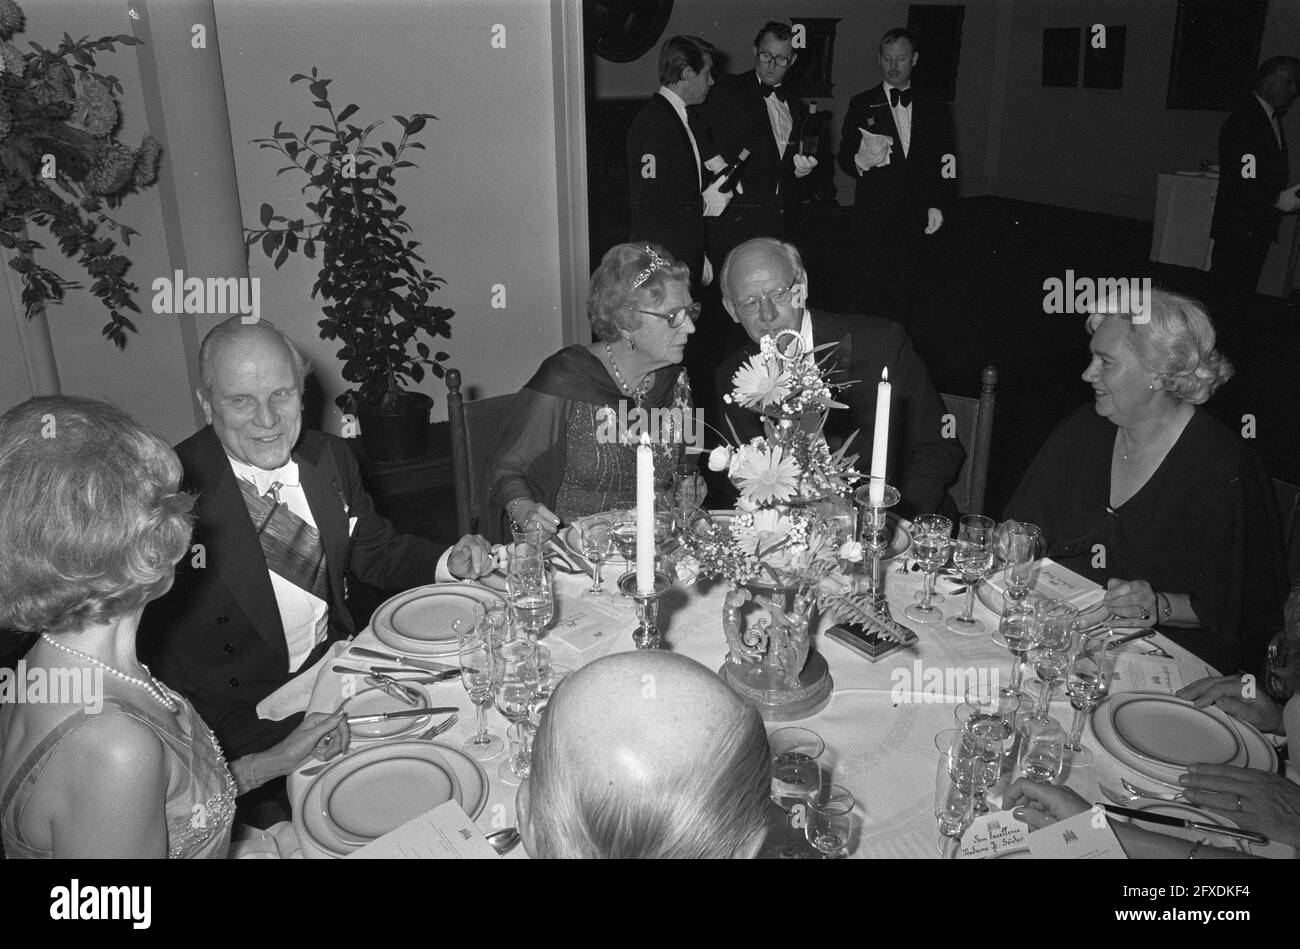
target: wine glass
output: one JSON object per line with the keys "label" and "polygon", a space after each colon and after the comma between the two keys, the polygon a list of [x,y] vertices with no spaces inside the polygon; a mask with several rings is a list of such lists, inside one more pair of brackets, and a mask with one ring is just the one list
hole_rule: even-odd
{"label": "wine glass", "polygon": [[480,626],[469,631],[457,627],[458,645],[458,659],[461,671],[461,682],[476,710],[476,729],[474,734],[462,744],[462,750],[477,760],[487,760],[501,753],[503,746],[502,740],[488,731],[484,717],[485,707],[493,701],[491,646],[488,639],[480,633]]}
{"label": "wine glass", "polygon": [[807,841],[820,853],[823,859],[833,859],[847,856],[847,851],[854,824],[855,799],[849,791],[841,786],[832,784],[820,789],[805,803],[805,833]]}
{"label": "wine glass", "polygon": [[962,770],[958,775],[963,785],[963,790],[972,795],[974,814],[988,813],[989,808],[984,793],[1000,779],[1004,745],[1001,735],[1001,722],[995,719],[968,717],[962,728],[942,730],[934,739],[937,750],[955,757],[974,759],[978,765],[967,774]]}
{"label": "wine glass", "polygon": [[961,518],[958,535],[953,554],[953,561],[968,586],[965,609],[960,616],[950,617],[945,624],[947,629],[960,635],[977,635],[985,630],[984,622],[972,617],[976,587],[993,566],[993,537],[995,522],[990,518],[978,515],[969,515]]}
{"label": "wine glass", "polygon": [[1035,573],[1039,558],[1045,554],[1045,547],[1041,531],[1036,525],[1010,520],[998,527],[998,545],[1005,567],[1005,584],[1008,595],[1017,600],[1024,599],[1036,580]]}
{"label": "wine glass", "polygon": [[976,758],[960,753],[953,755],[950,745],[946,751],[936,737],[936,743],[940,748],[935,784],[934,813],[938,821],[938,828],[941,836],[940,853],[946,859],[955,857],[960,847],[960,839],[974,819],[974,797],[969,789],[974,782],[975,773],[980,767]]}
{"label": "wine glass", "polygon": [[1067,667],[1067,691],[1075,713],[1069,740],[1065,746],[1072,767],[1088,767],[1095,759],[1094,753],[1081,743],[1082,730],[1087,717],[1106,696],[1113,676],[1117,657],[1116,651],[1110,647],[1119,636],[1109,629],[1081,639],[1077,651]]}
{"label": "wine glass", "polygon": [[820,790],[821,772],[817,761],[826,749],[821,737],[811,730],[797,727],[786,727],[775,731],[768,737],[772,757],[771,799],[787,813],[785,844],[774,852],[781,858],[794,859],[800,856],[792,838],[792,825],[806,819],[804,805]]}
{"label": "wine glass", "polygon": [[924,579],[924,596],[921,602],[910,605],[903,611],[907,617],[918,622],[927,623],[937,622],[943,615],[941,611],[931,605],[934,597],[933,587],[939,570],[947,562],[951,549],[951,535],[952,523],[948,518],[938,515],[920,515],[914,521],[912,556],[925,572]]}
{"label": "wine glass", "polygon": [[615,547],[625,563],[625,572],[631,571],[636,552],[636,515],[635,506],[620,506],[611,511],[611,534]]}
{"label": "wine glass", "polygon": [[1075,626],[1078,618],[1078,609],[1065,601],[1048,598],[1039,603],[1036,610],[1035,627],[1035,636],[1029,651],[1029,657],[1041,682],[1038,704],[1032,716],[1037,719],[1047,719],[1051,694],[1054,688],[1056,679],[1062,675],[1070,660]]}
{"label": "wine glass", "polygon": [[1009,651],[1013,657],[1011,685],[1000,690],[1006,696],[1019,695],[1023,684],[1023,665],[1027,658],[1029,649],[1032,644],[1036,625],[1036,608],[1026,601],[1014,599],[1008,593],[1003,595],[999,627],[992,637],[993,641]]}
{"label": "wine glass", "polygon": [[474,630],[485,642],[489,648],[497,641],[508,636],[509,628],[509,609],[507,603],[495,596],[490,599],[475,604],[474,611],[475,621]]}
{"label": "wine glass", "polygon": [[554,618],[553,570],[543,566],[538,572],[512,575],[507,578],[507,595],[515,620],[526,632],[528,636],[535,640],[539,634]]}
{"label": "wine glass", "polygon": [[986,685],[977,685],[967,690],[965,704],[959,705],[955,714],[959,725],[965,726],[972,721],[991,721],[997,724],[1002,742],[1004,760],[1014,752],[1018,716],[1025,703],[1025,698],[1017,692],[1012,692]]}
{"label": "wine glass", "polygon": [[558,685],[572,670],[565,666],[539,661],[537,681],[529,703],[528,721],[535,728],[540,727],[542,718],[546,708]]}
{"label": "wine glass", "polygon": [[583,556],[593,565],[593,575],[592,586],[581,594],[583,598],[600,598],[602,594],[601,586],[602,580],[601,564],[610,552],[613,542],[611,530],[611,518],[604,514],[596,514],[580,518],[575,521],[575,526]]}
{"label": "wine glass", "polygon": [[513,542],[507,548],[507,577],[534,575],[544,567],[543,541],[543,533],[541,528],[531,528],[525,529],[517,528],[512,531]]}
{"label": "wine glass", "polygon": [[1022,776],[1037,783],[1050,784],[1060,776],[1064,766],[1064,748],[1066,740],[1065,732],[1054,719],[1025,718],[1021,725],[1021,739],[1020,769]]}
{"label": "wine glass", "polygon": [[[512,725],[527,724],[530,704],[538,682],[537,645],[527,639],[513,639],[497,643],[492,650],[492,693],[496,708]],[[511,754],[498,770],[498,775],[507,785],[516,786],[527,773],[528,762],[517,760],[518,756]]]}

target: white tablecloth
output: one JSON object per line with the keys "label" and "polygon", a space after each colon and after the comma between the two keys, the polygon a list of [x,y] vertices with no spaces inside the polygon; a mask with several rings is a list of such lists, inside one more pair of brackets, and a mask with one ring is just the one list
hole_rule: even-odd
{"label": "white tablecloth", "polygon": [[[956,727],[954,709],[964,698],[964,687],[930,695],[936,673],[946,685],[954,681],[948,670],[973,670],[976,676],[1000,675],[1002,684],[1009,682],[1012,657],[985,634],[965,637],[952,634],[941,623],[925,625],[903,619],[903,611],[921,585],[921,573],[898,574],[893,563],[886,569],[886,590],[893,615],[916,631],[920,642],[872,663],[826,636],[815,636],[815,647],[825,657],[834,680],[834,693],[828,706],[815,716],[793,723],[772,723],[769,730],[794,723],[818,731],[828,747],[821,764],[832,772],[832,781],[850,788],[858,802],[862,821],[853,857],[938,858],[936,822],[932,810],[937,757],[933,739],[940,730]],[[717,670],[725,659],[726,647],[721,625],[723,584],[674,588],[661,600],[660,627],[667,647]],[[627,616],[621,627],[613,620],[604,641],[580,654],[562,641],[565,625],[584,606],[578,595],[587,583],[584,577],[557,576],[557,620],[542,640],[550,645],[555,662],[576,668],[609,652],[632,650],[631,632],[635,625],[630,602],[618,604]],[[1140,780],[1102,750],[1088,728],[1083,740],[1098,753],[1094,766],[1064,775],[1062,781],[1090,801],[1101,800],[1098,783],[1118,787],[1121,775]],[[515,825],[514,789],[496,778],[499,758],[484,763],[492,785],[489,800],[477,823],[484,832]],[[458,705],[464,710],[458,724],[439,739],[457,745],[474,732],[473,708],[457,679],[430,687],[434,705]],[[333,710],[341,701],[342,677],[327,670],[318,679],[310,709]],[[1142,652],[1161,647],[1176,658],[1190,658],[1190,653],[1161,636],[1125,645],[1124,649]],[[1052,713],[1068,730],[1073,712],[1058,686]],[[309,780],[295,773],[288,782],[295,813]],[[487,710],[488,726],[503,737],[507,722],[493,709]],[[977,601],[974,613],[993,631],[998,618]],[[963,598],[951,595],[940,607],[948,617],[962,608]],[[356,645],[383,649],[369,628],[357,637]],[[622,565],[606,565],[606,588],[611,590]],[[306,840],[302,840],[304,856],[323,856]],[[1006,780],[988,795],[998,805]],[[522,846],[510,856],[523,856]]]}

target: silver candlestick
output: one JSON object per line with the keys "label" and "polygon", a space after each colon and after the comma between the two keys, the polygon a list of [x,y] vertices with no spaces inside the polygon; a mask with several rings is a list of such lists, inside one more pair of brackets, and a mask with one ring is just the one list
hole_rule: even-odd
{"label": "silver candlestick", "polygon": [[617,584],[621,592],[634,601],[638,624],[637,629],[633,633],[634,645],[639,649],[656,649],[661,647],[661,639],[657,624],[658,602],[663,593],[667,591],[672,584],[668,575],[659,571],[654,572],[653,590],[646,592],[638,591],[635,570],[621,576]]}
{"label": "silver candlestick", "polygon": [[885,484],[882,498],[878,502],[870,498],[870,486],[865,486],[855,491],[855,501],[859,516],[858,533],[868,557],[868,591],[872,595],[874,604],[885,618],[889,618],[888,608],[885,597],[881,557],[889,545],[887,527],[887,511],[898,504],[901,496],[898,490],[892,486]]}

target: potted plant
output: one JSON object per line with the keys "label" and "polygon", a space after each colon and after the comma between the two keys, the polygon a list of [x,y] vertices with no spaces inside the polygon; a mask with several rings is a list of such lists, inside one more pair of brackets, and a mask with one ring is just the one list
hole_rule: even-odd
{"label": "potted plant", "polygon": [[22,276],[25,314],[31,319],[48,301],[61,301],[67,290],[81,286],[37,262],[33,254],[44,246],[28,237],[27,222],[49,227],[64,255],[74,259],[93,280],[89,288],[109,312],[110,319],[101,332],[119,348],[125,348],[126,331],[136,329],[125,311],[140,312],[132,296],[139,288],[125,278],[132,261],[116,251],[115,230],[125,246],[136,231],[111,219],[102,209],[116,207],[126,194],[141,190],[155,182],[161,147],[147,133],[137,149],[115,140],[120,118],[114,94],[123,91],[117,78],[96,72],[95,54],[140,42],[128,34],[74,41],[67,33],[54,51],[30,42],[34,52],[22,53],[9,40],[23,27],[24,14],[13,0],[0,0],[0,246],[12,252],[8,265]]}
{"label": "potted plant", "polygon": [[430,304],[430,296],[446,282],[423,266],[419,241],[406,239],[410,229],[394,191],[396,170],[417,166],[402,156],[408,150],[426,147],[415,139],[433,116],[425,113],[393,117],[403,131],[399,141],[369,142],[380,121],[363,127],[347,122],[359,109],[351,103],[336,113],[329,96],[330,79],[320,77],[314,67],[309,75],[295,74],[291,83],[305,82],[316,107],[325,113],[326,122],[313,124],[302,135],[283,130],[277,121],[271,137],[252,142],[282,154],[291,162],[276,173],[297,172],[305,177],[306,208],[318,218],[314,223],[278,214],[269,203],[260,205],[260,228],[245,229],[246,246],[259,245],[278,269],[293,252],[321,262],[311,296],[325,300],[319,325],[322,338],[341,342],[342,376],[352,386],[334,400],[342,411],[358,416],[366,456],[376,461],[400,461],[420,456],[427,445],[430,397],[403,389],[403,382],[421,382],[427,369],[441,379],[448,353],[434,350],[417,336],[450,338],[451,309]]}

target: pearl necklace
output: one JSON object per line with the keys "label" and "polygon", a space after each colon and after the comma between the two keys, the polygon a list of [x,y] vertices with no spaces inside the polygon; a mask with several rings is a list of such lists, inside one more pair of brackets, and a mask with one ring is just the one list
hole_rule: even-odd
{"label": "pearl necklace", "polygon": [[149,675],[149,681],[127,674],[92,656],[57,642],[46,633],[42,632],[40,638],[55,648],[92,664],[126,682],[146,690],[152,698],[171,713],[179,712],[178,704],[167,696],[161,685],[149,672],[148,667],[140,664]]}
{"label": "pearl necklace", "polygon": [[634,399],[639,408],[649,389],[652,376],[648,374],[642,381],[641,385],[634,390],[625,381],[616,362],[611,345],[607,342],[604,346],[616,379],[620,387],[626,394]]}

